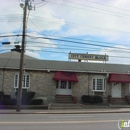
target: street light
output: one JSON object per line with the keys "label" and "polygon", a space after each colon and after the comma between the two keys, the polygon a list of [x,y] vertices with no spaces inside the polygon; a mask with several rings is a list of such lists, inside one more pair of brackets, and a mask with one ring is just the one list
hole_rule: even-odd
{"label": "street light", "polygon": [[24,8],[24,4],[22,3],[20,3],[20,7],[23,8]]}

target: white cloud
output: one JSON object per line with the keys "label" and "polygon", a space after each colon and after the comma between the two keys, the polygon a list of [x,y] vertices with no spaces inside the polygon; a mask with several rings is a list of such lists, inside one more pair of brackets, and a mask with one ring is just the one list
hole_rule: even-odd
{"label": "white cloud", "polygon": [[[39,58],[41,58],[39,54],[38,54],[41,50],[42,52],[42,49],[50,47],[48,48],[57,48],[57,45],[53,42],[48,39],[38,38],[37,40],[37,37],[41,37],[43,36],[38,34],[34,33],[36,34],[32,34],[30,35],[34,38],[32,40],[30,37],[26,37],[26,42],[27,40],[25,47],[27,56],[28,55],[33,56]],[[3,45],[1,48],[1,50],[9,50],[13,49],[16,44],[13,43],[16,41],[17,38],[17,41],[21,41],[19,43],[20,46],[21,44],[22,38],[20,37],[10,37],[9,36],[8,41],[12,43],[8,45]],[[3,41],[4,39],[5,38],[0,38],[0,41]],[[8,35],[14,35],[13,33],[9,33]],[[3,36],[2,34],[1,36]]]}
{"label": "white cloud", "polygon": [[[98,38],[104,41],[114,42],[118,44],[118,43],[122,43],[123,47],[129,48],[125,44],[128,44],[130,39],[129,40],[130,34],[129,36],[130,28],[129,24],[130,22],[130,16],[129,11],[122,10],[124,9],[129,10],[130,6],[130,0],[96,0],[94,1],[108,5],[115,7],[115,8],[110,7],[86,1],[87,0],[67,0],[68,2],[64,0],[49,0],[46,4],[39,8],[34,11],[30,11],[28,23],[27,27],[30,32],[29,35],[32,36],[41,37],[42,35],[41,31],[47,34],[52,36],[57,35],[65,37],[68,36],[76,36],[78,39],[80,36],[84,36],[83,40],[92,37],[95,41]],[[22,23],[22,18],[23,10],[20,8],[18,0],[10,0],[10,3],[6,0],[0,0],[1,4],[0,7],[0,25],[1,23],[0,33],[5,32],[10,32],[12,35],[14,31],[19,30]],[[41,51],[43,47],[44,48],[52,47],[53,48],[57,48],[54,42],[47,39],[31,39],[27,36],[27,49],[33,50],[36,52],[26,51],[30,55],[35,55],[36,57],[40,57],[40,53],[35,50]],[[106,48],[108,49],[103,49],[96,53],[101,53],[103,52],[110,55],[116,55],[117,53],[113,52],[117,49]],[[114,61],[110,59],[110,62],[115,62],[126,63],[126,59],[119,59],[115,57]],[[11,37],[7,39],[12,42],[17,41],[21,41],[21,37],[17,38],[15,37],[11,38]],[[120,56],[127,56],[128,53],[118,54]],[[41,0],[35,0],[35,4],[41,2]],[[13,47],[13,43],[9,46],[5,48]],[[78,4],[74,4],[69,2],[80,3]],[[1,41],[5,38],[0,38]],[[123,8],[121,10],[116,8]],[[59,4],[53,4],[57,2]],[[111,13],[115,11],[117,13]],[[13,22],[9,21],[13,19]],[[119,31],[115,31],[113,30],[121,30]],[[71,6],[76,8],[69,7]],[[1,20],[4,19],[4,22]],[[56,57],[59,59],[59,56]],[[2,47],[3,49],[6,47]]]}
{"label": "white cloud", "polygon": [[[113,46],[116,48],[108,48],[106,49],[102,48],[100,52],[99,53],[99,54],[103,54],[104,56],[105,52],[104,54],[105,51],[107,56],[108,54],[109,57],[109,61],[107,62],[112,63],[117,63],[126,64],[130,64],[130,60],[127,60],[130,58],[129,53],[130,55],[130,49],[126,48],[128,47],[120,46]],[[118,49],[118,48],[122,48],[123,49]]]}
{"label": "white cloud", "polygon": [[[130,32],[130,26],[128,26],[130,22],[130,17],[125,16],[130,14],[128,13],[130,12],[117,9],[99,5],[95,5],[92,3],[88,3],[85,1],[76,2],[73,0],[68,0],[75,3],[79,3],[79,5],[77,4],[73,4],[69,2],[63,4],[68,6],[79,7],[77,8],[73,8],[64,6],[60,6],[62,9],[62,11],[59,11],[59,8],[53,7],[58,14],[59,14],[60,18],[64,18],[66,22],[75,23],[77,23],[77,25],[71,24],[70,25],[68,30],[60,33],[63,36],[70,36],[89,35],[98,37],[105,37],[108,39],[119,39],[124,31],[125,32]],[[124,9],[129,9],[129,8],[125,8],[125,6],[128,7],[129,4],[130,6],[130,1],[124,2],[123,0],[122,2],[120,1],[122,3],[124,3],[123,6]],[[113,4],[112,5],[112,6],[118,3],[119,3],[118,0],[116,0],[109,2],[109,5]],[[122,8],[121,4],[117,6],[120,8]],[[121,32],[115,31],[113,30],[119,30],[123,32]],[[95,8],[90,8],[86,6],[94,7]],[[92,28],[94,27],[100,27],[98,28]],[[77,9],[80,7],[82,9]],[[95,9],[98,8],[102,10]],[[103,28],[106,28],[106,30],[104,29],[103,31]],[[116,12],[117,13],[112,13],[112,12]],[[123,14],[124,15],[119,15],[119,14]],[[126,34],[129,36],[129,33]],[[108,10],[108,12],[106,11],[104,10]],[[66,16],[65,14],[66,11]],[[106,2],[107,4],[107,1]],[[68,14],[70,15],[67,15]]]}

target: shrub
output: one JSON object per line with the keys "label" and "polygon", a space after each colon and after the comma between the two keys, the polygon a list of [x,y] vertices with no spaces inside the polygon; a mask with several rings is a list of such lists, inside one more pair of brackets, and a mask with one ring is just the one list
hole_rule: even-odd
{"label": "shrub", "polygon": [[30,101],[29,105],[41,105],[43,102],[43,100],[41,99],[34,99]]}
{"label": "shrub", "polygon": [[94,96],[94,103],[102,103],[103,101],[102,97],[100,96]]}
{"label": "shrub", "polygon": [[91,97],[90,95],[83,95],[81,98],[84,103],[90,103]]}
{"label": "shrub", "polygon": [[35,92],[27,92],[22,94],[22,98],[21,101],[22,105],[28,105],[31,100],[34,96],[35,94]]}
{"label": "shrub", "polygon": [[0,100],[3,98],[4,92],[2,91],[0,91]]}
{"label": "shrub", "polygon": [[[28,105],[31,100],[31,98],[32,100],[35,94],[35,92],[22,92],[21,104],[24,105]],[[16,97],[17,97],[18,92],[15,93]]]}
{"label": "shrub", "polygon": [[2,105],[16,105],[17,100],[15,99],[3,99],[2,101]]}
{"label": "shrub", "polygon": [[102,97],[100,96],[87,95],[83,95],[81,98],[84,104],[85,103],[102,103],[103,101]]}
{"label": "shrub", "polygon": [[3,95],[3,99],[10,99],[12,97],[9,95]]}

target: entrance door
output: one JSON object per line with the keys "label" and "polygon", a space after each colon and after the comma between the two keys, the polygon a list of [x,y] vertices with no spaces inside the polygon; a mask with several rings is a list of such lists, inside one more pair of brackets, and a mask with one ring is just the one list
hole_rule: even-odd
{"label": "entrance door", "polygon": [[63,95],[72,95],[72,93],[71,82],[65,81],[58,81],[56,92],[56,94]]}
{"label": "entrance door", "polygon": [[119,98],[121,97],[121,83],[112,83],[112,97]]}

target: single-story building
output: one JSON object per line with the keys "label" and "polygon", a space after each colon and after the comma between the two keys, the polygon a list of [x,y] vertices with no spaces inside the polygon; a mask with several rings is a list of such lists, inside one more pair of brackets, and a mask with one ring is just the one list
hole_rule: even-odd
{"label": "single-story building", "polygon": [[[25,55],[24,66],[24,72],[23,85],[22,90],[25,91],[33,91],[36,93],[35,97],[40,97],[44,99],[45,103],[50,103],[54,101],[56,95],[71,95],[75,97],[76,97],[78,102],[81,102],[81,96],[84,95],[101,95],[105,101],[110,95],[113,98],[123,98],[130,95],[130,85],[129,87],[130,79],[130,65],[119,64],[97,63],[84,62],[68,61],[61,61],[45,60],[41,60]],[[17,91],[18,87],[19,75],[19,71],[20,53],[15,51],[11,51],[13,52],[9,52],[0,54],[0,91],[4,91],[5,94],[11,95],[11,97],[15,97],[15,92]]]}

